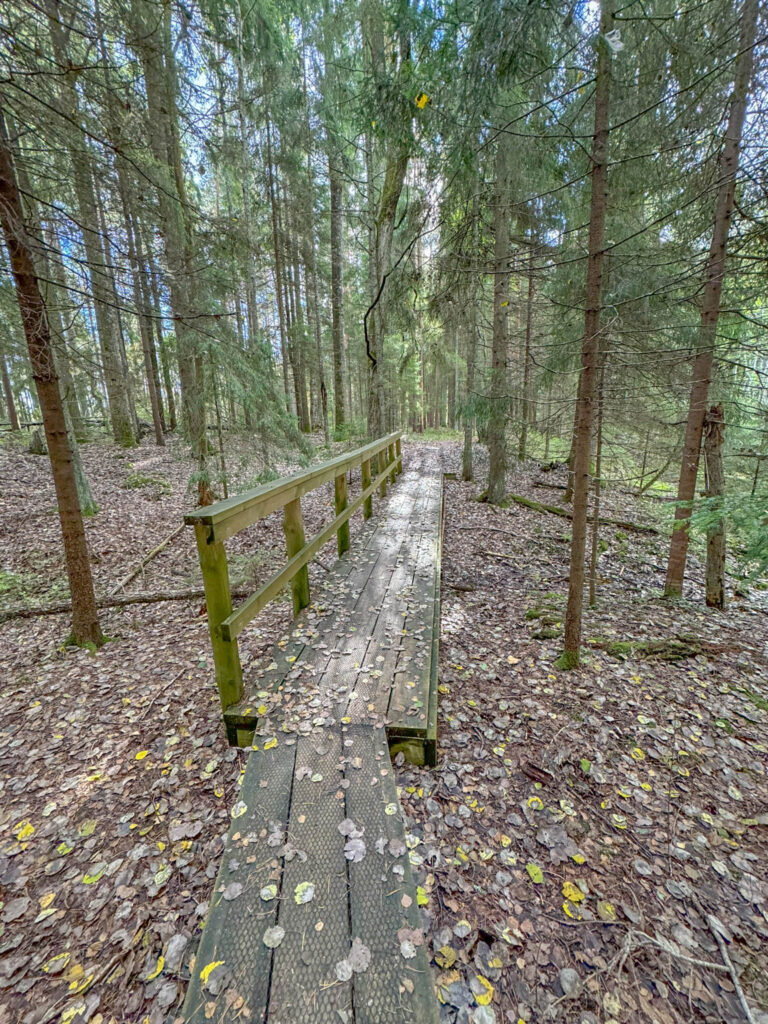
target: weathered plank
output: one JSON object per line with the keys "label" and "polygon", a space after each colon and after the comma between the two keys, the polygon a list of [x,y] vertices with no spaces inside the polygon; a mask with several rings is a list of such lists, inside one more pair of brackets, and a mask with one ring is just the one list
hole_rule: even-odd
{"label": "weathered plank", "polygon": [[351,936],[360,940],[371,952],[370,967],[354,977],[354,1021],[358,1024],[435,1024],[439,1016],[432,983],[428,957],[423,944],[416,946],[416,956],[406,959],[401,955],[399,932],[402,927],[421,935],[415,888],[412,879],[405,840],[405,831],[384,729],[350,725],[347,732],[352,744],[349,748],[362,762],[362,768],[347,767],[346,811],[349,819],[364,828],[365,854],[361,861],[349,863],[349,895]]}
{"label": "weathered plank", "polygon": [[[266,1021],[272,954],[263,941],[263,933],[276,922],[279,899],[263,900],[260,895],[261,889],[271,884],[279,885],[282,873],[278,847],[269,844],[270,829],[274,826],[276,832],[286,828],[289,817],[296,744],[281,743],[275,749],[254,751],[249,759],[235,814],[240,810],[239,802],[248,808],[232,820],[200,945],[196,954],[183,1010],[184,1019],[192,1024],[200,1024],[211,1019],[208,1011],[212,1005],[216,1008],[215,1020],[223,1024],[247,1019],[252,1024]],[[239,895],[228,899],[239,887]],[[209,970],[211,963],[220,965]]]}
{"label": "weathered plank", "polygon": [[[285,937],[275,952],[270,991],[270,1020],[295,1024],[334,1024],[341,1019],[338,1011],[351,1011],[351,984],[336,979],[335,964],[346,957],[349,947],[349,923],[347,893],[347,865],[339,826],[346,816],[340,764],[342,753],[341,732],[336,729],[299,739],[288,838],[296,854],[284,864],[278,924],[285,930]],[[312,885],[312,899],[301,903],[310,893],[297,887]]]}

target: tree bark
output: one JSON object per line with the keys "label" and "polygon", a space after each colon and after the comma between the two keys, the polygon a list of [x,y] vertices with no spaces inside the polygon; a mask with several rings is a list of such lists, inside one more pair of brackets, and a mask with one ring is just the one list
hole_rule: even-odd
{"label": "tree bark", "polygon": [[0,371],[2,375],[2,382],[6,405],[8,413],[10,428],[13,432],[20,430],[20,426],[8,369],[7,360],[4,354],[0,354]]}
{"label": "tree bark", "polygon": [[102,237],[99,227],[98,209],[90,155],[83,142],[72,135],[72,128],[80,124],[79,100],[76,84],[76,61],[70,60],[67,50],[67,33],[59,13],[59,0],[46,0],[46,9],[54,58],[59,68],[59,103],[63,116],[67,122],[66,144],[73,171],[73,181],[77,202],[81,232],[90,278],[98,337],[100,342],[112,430],[115,441],[126,448],[136,444],[133,421],[128,400],[128,388],[123,368],[116,312],[106,272],[107,266]]}
{"label": "tree bark", "polygon": [[336,433],[346,423],[347,413],[345,398],[345,378],[346,374],[344,344],[343,291],[343,270],[342,211],[343,187],[336,155],[329,153],[328,161],[330,200],[331,299],[332,313],[332,340],[334,396],[334,428]]}
{"label": "tree bark", "polygon": [[704,436],[704,450],[707,485],[706,496],[715,501],[721,516],[718,522],[707,530],[706,578],[706,606],[724,609],[726,605],[725,582],[726,530],[725,520],[722,516],[722,498],[725,492],[725,483],[722,452],[724,440],[725,423],[722,404],[711,407],[705,418],[703,430]]}
{"label": "tree bark", "polygon": [[[521,462],[527,458],[527,439],[528,427],[531,417],[530,380],[533,305],[535,285],[533,269],[531,265],[528,275],[528,288],[526,310],[525,340],[523,358],[523,383],[521,431],[519,442],[518,457]],[[533,246],[529,258],[533,261]]]}
{"label": "tree bark", "polygon": [[507,467],[506,448],[508,329],[509,288],[510,277],[509,262],[509,178],[510,136],[503,134],[498,140],[495,164],[496,183],[494,193],[494,268],[492,349],[491,356],[490,405],[488,425],[489,468],[487,490],[487,502],[500,505],[505,496]]}
{"label": "tree bark", "polygon": [[591,193],[586,292],[585,332],[582,347],[582,364],[576,420],[576,442],[573,453],[573,511],[569,582],[564,634],[564,652],[560,661],[560,667],[571,668],[578,664],[581,636],[587,526],[587,510],[589,479],[589,468],[596,383],[600,360],[600,316],[604,254],[603,250],[607,201],[608,144],[610,103],[611,54],[604,36],[613,28],[612,0],[602,0],[595,91],[594,131],[592,151]]}
{"label": "tree bark", "polygon": [[15,177],[13,158],[2,112],[0,110],[0,220],[8,249],[34,379],[41,408],[56,494],[72,602],[72,639],[79,644],[101,644],[103,639],[98,620],[88,549],[78,495],[71,449],[69,444],[63,404],[59,390],[48,318],[25,229],[22,205]]}
{"label": "tree bark", "polygon": [[740,21],[739,52],[726,134],[719,160],[717,178],[719,185],[701,309],[696,354],[693,364],[689,408],[684,436],[675,517],[675,528],[672,533],[664,594],[669,597],[681,597],[689,542],[688,525],[695,493],[705,412],[711,378],[723,282],[725,275],[729,228],[734,209],[736,180],[739,164],[739,151],[753,66],[753,54],[758,12],[758,0],[744,0]]}
{"label": "tree bark", "polygon": [[132,46],[137,53],[144,73],[147,102],[148,141],[154,160],[147,173],[155,183],[169,280],[170,302],[174,319],[182,399],[182,419],[197,464],[196,481],[200,506],[210,504],[213,499],[207,464],[208,447],[202,354],[191,318],[202,304],[194,296],[195,250],[181,157],[176,99],[176,74],[171,39],[170,6],[163,10],[161,26],[155,19],[151,24],[146,20],[147,8],[138,0],[132,0]]}

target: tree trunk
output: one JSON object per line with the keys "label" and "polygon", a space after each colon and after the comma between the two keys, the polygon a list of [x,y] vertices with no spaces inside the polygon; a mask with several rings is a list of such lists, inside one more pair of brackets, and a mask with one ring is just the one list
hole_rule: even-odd
{"label": "tree trunk", "polygon": [[207,466],[208,446],[202,357],[193,319],[197,310],[206,304],[195,297],[195,248],[184,179],[177,122],[176,77],[171,38],[170,6],[164,10],[160,28],[153,13],[151,25],[145,18],[147,10],[139,0],[134,0],[131,8],[133,36],[131,44],[137,53],[144,73],[147,102],[148,139],[154,160],[148,173],[155,182],[169,281],[170,302],[174,319],[182,398],[182,419],[197,465],[196,480],[200,505],[211,504],[212,495]]}
{"label": "tree trunk", "polygon": [[[528,427],[531,417],[530,380],[531,356],[532,317],[535,282],[532,265],[528,275],[528,288],[526,310],[525,340],[523,358],[523,384],[522,407],[522,419],[519,443],[518,457],[521,462],[527,458],[527,439]],[[533,248],[529,258],[533,261]]]}
{"label": "tree trunk", "polygon": [[345,424],[347,417],[344,388],[346,372],[344,355],[343,278],[342,204],[343,196],[343,187],[336,156],[329,153],[328,162],[330,197],[331,296],[332,314],[332,339],[334,395],[334,426],[336,433]]}
{"label": "tree trunk", "polygon": [[292,396],[289,377],[286,311],[284,301],[282,258],[274,175],[269,113],[267,110],[266,115],[267,166],[267,181],[271,211],[272,234],[274,261],[274,280],[277,305],[283,381],[287,411],[296,416],[295,401]]}
{"label": "tree trunk", "polygon": [[0,111],[0,220],[8,249],[34,379],[41,408],[56,494],[72,602],[72,639],[79,644],[101,644],[103,640],[98,619],[86,537],[79,503],[72,456],[67,433],[63,402],[60,394],[47,315],[24,225],[22,205],[14,173],[13,158],[2,113]]}
{"label": "tree trunk", "polygon": [[564,651],[559,664],[563,669],[578,665],[581,634],[587,524],[587,509],[595,384],[600,362],[600,315],[604,253],[603,249],[606,214],[611,61],[611,54],[604,37],[613,27],[612,0],[602,0],[595,91],[594,134],[592,152],[591,193],[586,292],[585,332],[582,348],[582,363],[576,421],[576,442],[573,453],[573,511],[569,582],[564,634]]}
{"label": "tree trunk", "polygon": [[672,533],[664,594],[670,597],[681,596],[689,541],[688,525],[695,493],[702,434],[713,361],[723,282],[725,274],[729,229],[734,207],[736,179],[739,163],[739,151],[753,66],[753,54],[758,12],[758,0],[744,0],[740,23],[739,52],[726,134],[719,160],[717,178],[719,186],[702,300],[696,354],[693,365],[689,407],[684,437],[675,516],[675,528]]}
{"label": "tree trunk", "polygon": [[[707,485],[706,496],[715,501],[722,517],[722,498],[725,492],[725,484],[722,451],[724,440],[725,421],[722,404],[711,407],[706,416],[703,429],[704,437],[704,451]],[[706,581],[706,605],[723,610],[726,606],[725,583],[726,529],[724,518],[720,518],[718,522],[707,530]]]}
{"label": "tree trunk", "polygon": [[73,170],[73,181],[78,208],[80,228],[88,266],[108,397],[110,417],[114,439],[121,446],[130,447],[136,444],[133,421],[128,400],[128,389],[123,368],[116,313],[106,273],[107,261],[99,226],[96,192],[93,180],[90,155],[82,140],[74,137],[72,130],[78,131],[81,119],[76,81],[77,71],[67,52],[67,32],[64,19],[60,18],[58,0],[47,0],[46,9],[54,58],[59,68],[59,107],[70,128],[66,133],[66,144]]}
{"label": "tree trunk", "polygon": [[13,393],[6,358],[4,354],[0,354],[0,372],[2,376],[2,382],[6,405],[8,413],[10,428],[13,432],[20,430],[20,426]]}
{"label": "tree trunk", "polygon": [[595,465],[595,472],[593,490],[593,514],[591,528],[591,542],[589,588],[589,606],[594,607],[596,603],[596,584],[599,538],[601,483],[603,422],[604,404],[604,383],[605,371],[608,355],[607,350],[601,359],[598,395]]}
{"label": "tree trunk", "polygon": [[493,316],[490,393],[490,406],[488,429],[489,468],[487,490],[487,502],[499,505],[505,497],[507,461],[506,454],[507,387],[508,308],[509,304],[509,176],[510,136],[504,134],[498,140],[495,164],[496,182],[494,194],[494,262]]}

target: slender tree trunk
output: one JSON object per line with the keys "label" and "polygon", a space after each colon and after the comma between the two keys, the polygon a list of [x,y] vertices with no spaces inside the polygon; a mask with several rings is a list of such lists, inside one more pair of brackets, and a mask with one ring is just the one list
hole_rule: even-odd
{"label": "slender tree trunk", "polygon": [[343,287],[343,264],[342,213],[343,187],[336,156],[329,154],[328,163],[330,198],[331,291],[332,322],[333,379],[334,387],[334,427],[337,432],[346,423],[347,413],[345,398],[345,378],[346,374],[344,344]]}
{"label": "slender tree trunk", "polygon": [[0,221],[8,250],[31,364],[41,409],[57,499],[72,603],[72,639],[79,644],[101,644],[103,640],[99,624],[88,550],[62,401],[57,378],[50,330],[46,311],[25,229],[22,205],[14,172],[13,158],[3,116],[0,110]]}
{"label": "slender tree trunk", "polygon": [[601,360],[598,395],[595,465],[595,473],[593,485],[593,513],[591,527],[591,542],[589,588],[589,607],[594,607],[596,603],[596,585],[599,539],[599,525],[601,490],[602,449],[604,401],[604,384],[605,370],[608,356],[606,352]]}
{"label": "slender tree trunk", "polygon": [[564,652],[558,664],[563,668],[573,668],[579,663],[587,528],[587,508],[595,385],[600,363],[600,316],[604,254],[603,250],[607,200],[608,140],[609,135],[611,56],[605,37],[613,25],[612,0],[602,0],[595,91],[594,133],[592,150],[591,197],[586,290],[585,332],[582,347],[582,365],[577,412],[576,442],[573,454],[573,510],[569,584],[565,623]]}
{"label": "slender tree trunk", "polygon": [[[531,359],[532,319],[535,282],[532,266],[528,275],[528,288],[526,310],[525,340],[523,358],[523,379],[522,418],[518,457],[521,462],[527,458],[527,439],[528,427],[531,417],[530,379]],[[531,262],[533,259],[533,248],[530,255]]]}
{"label": "slender tree trunk", "polygon": [[60,16],[58,0],[46,0],[46,9],[54,58],[61,72],[58,76],[59,88],[59,105],[69,126],[66,135],[66,144],[73,171],[73,182],[77,201],[80,225],[92,289],[97,331],[101,347],[103,368],[107,389],[112,430],[115,441],[126,448],[135,445],[134,427],[128,400],[128,390],[123,369],[116,313],[106,273],[107,265],[99,224],[96,192],[93,180],[90,155],[82,140],[73,136],[81,119],[76,81],[77,71],[67,52],[66,20]]}
{"label": "slender tree trunk", "polygon": [[753,66],[753,55],[758,13],[758,0],[744,0],[740,22],[739,53],[726,133],[718,165],[718,193],[701,307],[696,355],[694,360],[688,414],[684,437],[675,516],[675,528],[672,533],[664,594],[670,597],[679,597],[682,593],[689,539],[688,524],[695,494],[702,434],[712,368],[726,261],[729,230],[734,207],[736,179],[739,165],[739,151]]}
{"label": "slender tree trunk", "polygon": [[494,259],[493,326],[491,361],[490,408],[488,432],[489,469],[487,491],[487,502],[499,505],[505,497],[507,464],[506,450],[508,325],[509,289],[510,276],[509,263],[509,136],[505,134],[498,139],[496,158],[496,183],[494,193]]}
{"label": "slender tree trunk", "polygon": [[20,430],[20,426],[8,369],[7,360],[4,354],[0,354],[0,372],[2,375],[2,383],[11,431],[15,432]]}
{"label": "slender tree trunk", "polygon": [[170,302],[174,318],[182,397],[182,419],[197,464],[196,479],[200,506],[210,504],[212,496],[207,467],[208,446],[202,354],[192,318],[202,304],[195,296],[195,248],[184,179],[177,120],[175,65],[171,40],[170,6],[163,10],[162,25],[158,25],[156,13],[151,14],[151,23],[144,19],[148,11],[139,0],[133,0],[131,11],[133,35],[131,43],[138,54],[144,73],[147,98],[149,144],[155,161],[148,171],[155,181],[169,280]]}
{"label": "slender tree trunk", "polygon": [[[722,517],[722,498],[725,492],[725,483],[722,452],[724,440],[725,423],[722,404],[710,407],[704,422],[704,449],[707,484],[706,496],[716,501]],[[707,530],[706,581],[706,606],[724,609],[726,605],[725,583],[726,527],[724,518],[720,518],[718,522]]]}
{"label": "slender tree trunk", "polygon": [[267,164],[267,182],[270,201],[274,263],[274,277],[278,316],[283,382],[287,410],[295,416],[297,412],[292,395],[289,377],[288,356],[287,323],[284,294],[282,256],[274,175],[270,118],[267,110],[266,117]]}
{"label": "slender tree trunk", "polygon": [[164,446],[165,442],[160,401],[156,381],[152,357],[153,341],[150,321],[147,316],[141,288],[141,270],[138,259],[133,221],[123,183],[121,190],[121,196],[131,269],[133,296],[139,327],[147,387],[157,446]]}
{"label": "slender tree trunk", "polygon": [[[75,438],[82,438],[85,432],[76,390],[72,376],[66,338],[61,319],[62,303],[67,293],[60,244],[55,226],[50,221],[46,234],[49,253],[45,253],[46,273],[55,308],[55,315],[52,319],[54,350],[55,348],[61,391]],[[51,300],[45,296],[46,306],[51,311]]]}

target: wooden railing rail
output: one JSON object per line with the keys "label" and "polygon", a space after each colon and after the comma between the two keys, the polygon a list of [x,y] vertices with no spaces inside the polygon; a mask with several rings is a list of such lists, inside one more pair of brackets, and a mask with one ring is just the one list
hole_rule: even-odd
{"label": "wooden railing rail", "polygon": [[[401,433],[395,432],[365,446],[308,469],[184,515],[185,524],[194,526],[204,586],[216,677],[222,706],[224,710],[242,699],[243,687],[237,637],[247,624],[290,582],[292,587],[294,615],[309,604],[310,595],[307,565],[336,532],[338,554],[343,554],[350,546],[349,519],[362,506],[365,519],[372,515],[372,496],[378,487],[382,496],[386,495],[387,480],[394,482],[396,475],[402,472]],[[233,611],[227,559],[223,541],[280,508],[284,509],[283,529],[286,537],[287,563],[255,593]],[[333,479],[336,517],[308,542],[305,537],[300,498]],[[352,502],[347,499],[347,472],[361,466],[362,491]]]}

